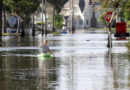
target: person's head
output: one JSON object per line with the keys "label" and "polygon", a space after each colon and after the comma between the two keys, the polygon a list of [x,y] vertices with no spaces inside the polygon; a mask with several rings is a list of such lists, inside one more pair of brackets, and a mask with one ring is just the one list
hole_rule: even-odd
{"label": "person's head", "polygon": [[46,46],[48,42],[45,38],[44,43]]}

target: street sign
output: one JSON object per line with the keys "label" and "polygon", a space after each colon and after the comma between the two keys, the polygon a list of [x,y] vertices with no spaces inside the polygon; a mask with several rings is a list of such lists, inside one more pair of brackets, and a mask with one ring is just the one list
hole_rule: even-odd
{"label": "street sign", "polygon": [[18,15],[17,18],[18,22],[20,19],[20,17]]}
{"label": "street sign", "polygon": [[14,27],[14,25],[16,22],[16,18],[12,16],[8,19],[8,23],[10,24],[10,27]]}
{"label": "street sign", "polygon": [[104,20],[105,18],[106,22],[110,22],[112,14],[114,13],[112,12],[107,12],[104,16]]}
{"label": "street sign", "polygon": [[10,18],[9,16],[8,22],[10,25],[11,29],[10,34],[10,39],[11,37],[12,27],[14,27],[14,25],[16,22],[16,18],[12,16]]}

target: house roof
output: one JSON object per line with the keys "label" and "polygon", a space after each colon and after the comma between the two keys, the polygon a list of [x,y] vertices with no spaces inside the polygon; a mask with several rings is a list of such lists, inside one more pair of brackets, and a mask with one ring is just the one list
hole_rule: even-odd
{"label": "house roof", "polygon": [[[92,1],[94,0],[75,0],[74,5],[78,5],[82,13],[84,13],[86,9],[88,6],[88,5],[92,5]],[[71,0],[69,0],[64,6],[64,8],[69,8],[70,6]],[[94,4],[97,5],[97,3]]]}
{"label": "house roof", "polygon": [[67,21],[69,18],[69,16],[64,16],[64,19]]}

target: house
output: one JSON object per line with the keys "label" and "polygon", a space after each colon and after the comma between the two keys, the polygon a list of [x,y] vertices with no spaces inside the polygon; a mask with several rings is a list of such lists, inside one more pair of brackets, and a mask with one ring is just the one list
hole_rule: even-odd
{"label": "house", "polygon": [[[75,0],[74,5],[74,11],[75,27],[76,29],[91,28],[100,28],[105,26],[100,22],[98,22],[98,20],[99,16],[103,13],[102,9],[100,9],[96,12],[95,13],[93,8],[95,8],[99,7],[99,2],[95,2],[93,5],[92,1],[93,3],[93,0]],[[72,23],[72,9],[71,0],[69,0],[64,6],[62,9],[61,14],[65,15],[64,16],[64,19],[68,29],[70,27],[71,29]]]}

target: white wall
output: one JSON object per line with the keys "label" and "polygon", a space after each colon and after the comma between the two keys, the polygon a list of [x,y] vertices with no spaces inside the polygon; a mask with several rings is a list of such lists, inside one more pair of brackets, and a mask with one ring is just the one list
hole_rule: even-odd
{"label": "white wall", "polygon": [[105,26],[100,22],[98,22],[98,19],[101,14],[103,13],[99,10],[99,11],[95,13],[95,16],[97,20],[97,27],[102,28]]}
{"label": "white wall", "polygon": [[[92,17],[93,11],[92,9],[93,5],[89,5],[86,9],[84,13],[81,13],[81,11],[78,5],[75,5],[75,9],[76,7],[79,11],[79,13],[75,13],[75,22],[76,20],[75,28],[78,29],[83,29],[84,27],[89,28],[90,28],[90,22]],[[101,10],[97,11],[99,12],[95,12],[95,17],[97,20],[97,27],[102,28],[100,27],[104,27],[104,25],[100,22],[99,24],[98,20],[99,16],[103,13],[99,11]],[[63,10],[62,13],[64,16],[69,15],[69,14],[67,11],[66,14]],[[79,22],[80,22],[80,19],[84,20],[83,21],[83,23],[81,26]],[[68,21],[68,28],[69,26],[69,25],[72,26],[72,22],[70,23]],[[87,23],[87,19],[88,21],[88,26]],[[98,5],[95,6],[98,7]],[[67,8],[66,8],[66,9],[70,10]],[[71,19],[69,20],[72,21]],[[71,12],[71,14],[72,14],[72,13]]]}
{"label": "white wall", "polygon": [[[86,28],[90,28],[90,23],[92,16],[93,11],[92,10],[92,5],[89,5],[86,10],[84,14],[84,25]],[[99,24],[98,20],[99,16],[103,13],[99,11],[101,10],[97,11],[99,12],[95,12],[95,17],[97,21],[97,27],[100,27],[98,28],[103,27],[105,26],[100,22]],[[86,22],[88,18],[89,22],[88,26],[86,23]]]}
{"label": "white wall", "polygon": [[[75,20],[76,24],[75,22],[75,28],[78,29],[83,29],[84,28],[84,19],[83,14],[82,14],[80,9],[78,5],[75,5],[75,9],[76,7],[75,11],[77,9],[78,12],[75,12]],[[72,19],[71,17],[70,22],[68,20],[68,28],[70,24],[71,28],[72,28]],[[81,26],[80,23],[80,19],[82,19],[83,20],[83,24]]]}
{"label": "white wall", "polygon": [[[90,28],[90,21],[92,17],[92,6],[91,6],[87,7],[87,8],[84,14],[84,27],[89,28]],[[88,20],[88,26],[86,22],[86,21]]]}

